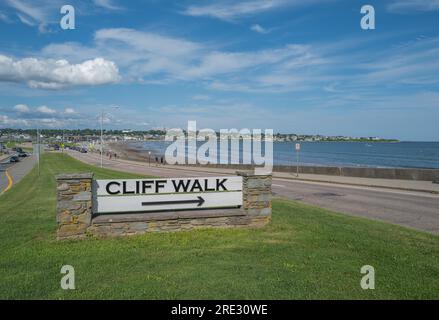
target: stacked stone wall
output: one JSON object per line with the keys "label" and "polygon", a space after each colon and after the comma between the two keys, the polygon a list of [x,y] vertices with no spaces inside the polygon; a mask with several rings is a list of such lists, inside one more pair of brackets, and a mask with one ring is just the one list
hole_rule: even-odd
{"label": "stacked stone wall", "polygon": [[243,216],[224,216],[226,217],[204,218],[182,219],[176,219],[157,221],[149,221],[141,222],[137,221],[127,222],[113,222],[95,223],[87,230],[92,234],[99,237],[114,237],[136,235],[148,232],[166,232],[190,230],[205,228],[234,228],[238,227],[245,228],[255,228],[262,227],[270,221],[270,218],[266,216],[257,217]]}
{"label": "stacked stone wall", "polygon": [[82,174],[70,174],[57,176],[57,222],[58,226],[57,235],[58,239],[73,238],[80,238],[84,237],[88,228],[90,227],[92,219],[92,186],[93,174],[89,173]]}

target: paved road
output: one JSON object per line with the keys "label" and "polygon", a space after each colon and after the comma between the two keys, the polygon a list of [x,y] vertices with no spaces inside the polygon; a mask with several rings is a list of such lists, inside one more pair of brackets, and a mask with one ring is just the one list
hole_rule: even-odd
{"label": "paved road", "polygon": [[12,185],[18,182],[26,175],[27,175],[34,166],[36,161],[36,159],[32,156],[33,157],[21,158],[20,162],[15,164],[5,163],[0,164],[0,194],[8,188],[12,183]]}
{"label": "paved road", "polygon": [[[430,194],[423,192],[417,192],[365,187],[306,181],[297,181],[281,178],[273,178],[273,194],[277,196],[299,201],[347,214],[383,221],[433,233],[439,235],[439,195]],[[116,161],[104,160],[104,166],[115,170],[128,171],[141,174],[146,174],[163,177],[217,176],[218,173],[197,172],[194,168],[187,170],[150,166],[146,164],[127,163]],[[73,151],[71,155],[85,162],[98,166],[100,162],[99,156],[92,154],[82,154]]]}
{"label": "paved road", "polygon": [[275,195],[303,202],[336,211],[352,215],[371,219],[384,221],[416,229],[430,232],[435,234],[439,234],[439,196],[424,193],[395,191],[372,188],[334,185],[302,182],[301,183],[275,179],[273,183],[273,191]]}

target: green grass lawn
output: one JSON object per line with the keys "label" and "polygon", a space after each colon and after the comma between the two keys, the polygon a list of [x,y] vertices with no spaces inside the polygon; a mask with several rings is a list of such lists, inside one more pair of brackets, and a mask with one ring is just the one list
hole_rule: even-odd
{"label": "green grass lawn", "polygon": [[[354,299],[439,298],[439,237],[387,224],[355,218],[294,202],[275,200],[273,204],[273,222],[263,229],[211,229],[172,233],[156,233],[120,239],[95,239],[56,242],[55,208],[56,204],[55,175],[60,173],[94,171],[97,178],[128,178],[134,175],[92,167],[61,154],[44,154],[39,178],[35,170],[0,198],[0,299],[9,299],[135,298],[148,299],[330,299],[350,298]],[[65,291],[60,288],[60,268],[66,264],[73,265],[76,273],[76,290]],[[362,290],[360,286],[360,267],[367,264],[374,266],[376,274],[376,290]]]}

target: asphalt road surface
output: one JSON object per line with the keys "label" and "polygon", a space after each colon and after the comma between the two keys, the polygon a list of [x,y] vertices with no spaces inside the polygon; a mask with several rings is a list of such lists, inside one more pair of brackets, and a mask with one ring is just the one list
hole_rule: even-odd
{"label": "asphalt road surface", "polygon": [[18,182],[26,175],[27,175],[34,166],[36,161],[35,157],[31,156],[32,157],[21,158],[21,161],[17,163],[0,163],[0,195],[4,191],[10,186]]}
{"label": "asphalt road surface", "polygon": [[[433,233],[439,235],[439,195],[422,192],[407,191],[335,184],[318,182],[296,181],[280,178],[273,178],[272,188],[274,196],[281,197],[302,202],[346,214],[387,222]],[[117,161],[109,161],[105,159],[103,164],[106,168],[162,177],[218,176],[218,173],[197,172],[194,167],[187,170],[152,166],[150,167],[146,164],[129,164]],[[91,154],[70,153],[75,157],[90,164],[100,165],[99,156]]]}
{"label": "asphalt road surface", "polygon": [[305,182],[300,182],[281,180],[273,180],[273,189],[274,195],[314,205],[335,211],[352,215],[371,219],[384,221],[404,226],[437,234],[439,234],[439,196],[424,193],[387,190],[364,187],[343,186]]}

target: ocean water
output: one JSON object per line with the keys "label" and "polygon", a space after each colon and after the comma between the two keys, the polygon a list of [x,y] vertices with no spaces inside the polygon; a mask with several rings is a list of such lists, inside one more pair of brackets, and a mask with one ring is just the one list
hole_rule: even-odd
{"label": "ocean water", "polygon": [[[439,169],[439,142],[409,142],[387,143],[382,142],[376,143],[350,142],[301,142],[301,150],[299,154],[299,165],[338,166],[383,167],[396,168],[432,168]],[[274,165],[295,165],[297,157],[294,142],[274,142]],[[171,143],[162,141],[151,141],[132,144],[135,148],[153,151],[154,154],[163,155],[167,147]],[[240,146],[240,151],[242,156],[242,146]]]}

